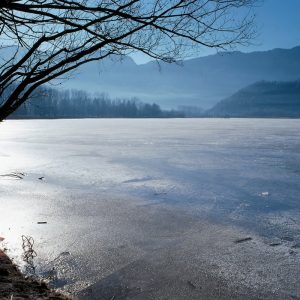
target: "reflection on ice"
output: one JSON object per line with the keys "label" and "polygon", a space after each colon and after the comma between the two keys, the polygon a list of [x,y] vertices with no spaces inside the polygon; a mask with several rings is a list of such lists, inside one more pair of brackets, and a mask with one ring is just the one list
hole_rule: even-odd
{"label": "reflection on ice", "polygon": [[[158,260],[166,254],[165,249],[176,249],[174,259],[180,256],[181,251],[190,253],[184,260],[199,258],[196,250],[195,240],[205,242],[202,255],[208,261],[206,254],[215,249],[217,258],[227,254],[216,241],[222,237],[229,240],[228,250],[239,262],[239,252],[232,246],[236,240],[252,236],[246,243],[240,243],[245,252],[260,251],[251,246],[253,242],[260,243],[264,253],[268,253],[270,246],[277,254],[272,253],[264,259],[278,258],[282,253],[289,259],[293,250],[298,255],[300,208],[299,198],[300,190],[300,120],[292,120],[184,119],[180,120],[53,120],[7,121],[0,124],[0,237],[4,237],[11,252],[21,264],[21,235],[35,237],[38,267],[41,274],[52,274],[57,286],[67,286],[78,292],[103,279],[118,271],[121,278],[130,268],[140,270],[141,266],[149,265],[149,270],[155,269],[152,254]],[[207,220],[222,228],[236,228],[247,231],[243,236],[227,229],[222,230],[199,224],[200,220]],[[234,272],[239,277],[240,272],[220,259],[216,263],[220,269]],[[268,278],[271,285],[277,282],[274,278]],[[186,266],[192,266],[195,262],[185,261]],[[264,240],[252,240],[255,235]],[[284,240],[286,236],[293,237],[290,241]],[[269,271],[274,267],[270,261]],[[97,289],[103,287],[99,282]],[[231,256],[223,259],[231,260]]]}

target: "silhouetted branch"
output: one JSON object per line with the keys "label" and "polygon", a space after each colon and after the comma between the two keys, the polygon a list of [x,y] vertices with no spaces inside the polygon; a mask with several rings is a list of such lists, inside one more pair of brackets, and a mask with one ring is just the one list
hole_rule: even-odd
{"label": "silhouetted branch", "polygon": [[[11,45],[11,52],[6,60],[0,68],[0,120],[4,119],[28,99],[33,91],[43,84],[69,74],[80,65],[112,55],[123,56],[135,51],[140,51],[154,59],[170,62],[199,50],[199,46],[212,48],[223,49],[239,44],[247,44],[254,34],[253,25],[253,17],[249,12],[255,0],[155,0],[151,1],[131,0],[44,0],[40,1],[32,0],[21,1],[15,0],[5,0],[0,3],[0,25],[1,49]],[[14,90],[8,89],[13,83],[16,85]]]}

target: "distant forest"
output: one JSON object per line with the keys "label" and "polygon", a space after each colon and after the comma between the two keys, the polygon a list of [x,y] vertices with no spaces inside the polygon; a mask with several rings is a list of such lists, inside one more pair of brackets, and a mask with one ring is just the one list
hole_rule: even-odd
{"label": "distant forest", "polygon": [[58,89],[47,87],[42,87],[34,94],[32,98],[21,106],[10,118],[163,118],[184,117],[184,113],[179,111],[171,110],[172,111],[163,110],[155,103],[151,104],[140,102],[137,98],[129,99],[111,99],[107,94],[101,94],[94,96],[89,95],[87,92],[78,90],[67,90],[59,91]]}
{"label": "distant forest", "polygon": [[191,118],[208,117],[252,117],[275,118],[285,117],[300,118],[300,81],[286,82],[277,82],[259,81],[240,90],[231,96],[221,101],[210,109],[205,111],[196,106],[181,106],[176,110],[162,110],[158,104],[143,103],[136,98],[128,99],[112,99],[106,94],[99,94],[93,96],[87,92],[79,90],[58,90],[57,88],[43,87],[36,91],[32,98],[20,107],[10,118],[39,118],[43,119],[52,118],[180,118],[187,117]]}

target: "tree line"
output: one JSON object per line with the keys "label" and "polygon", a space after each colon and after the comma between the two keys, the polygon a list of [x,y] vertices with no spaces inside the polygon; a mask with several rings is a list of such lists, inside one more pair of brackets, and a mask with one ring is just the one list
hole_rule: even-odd
{"label": "tree line", "polygon": [[184,113],[173,110],[170,111],[162,110],[159,105],[154,103],[150,104],[141,102],[137,98],[127,99],[111,99],[108,95],[103,93],[95,96],[91,96],[87,92],[79,90],[64,90],[60,91],[57,89],[49,87],[40,87],[29,100],[19,107],[19,109],[12,114],[11,118],[153,118],[176,117],[184,117]]}

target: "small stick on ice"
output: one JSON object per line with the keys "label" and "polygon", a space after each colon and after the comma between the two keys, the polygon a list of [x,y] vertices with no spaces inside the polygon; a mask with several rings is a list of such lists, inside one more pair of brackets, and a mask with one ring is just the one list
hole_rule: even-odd
{"label": "small stick on ice", "polygon": [[246,237],[244,238],[243,238],[235,240],[235,243],[240,243],[250,241],[253,239],[250,237]]}

